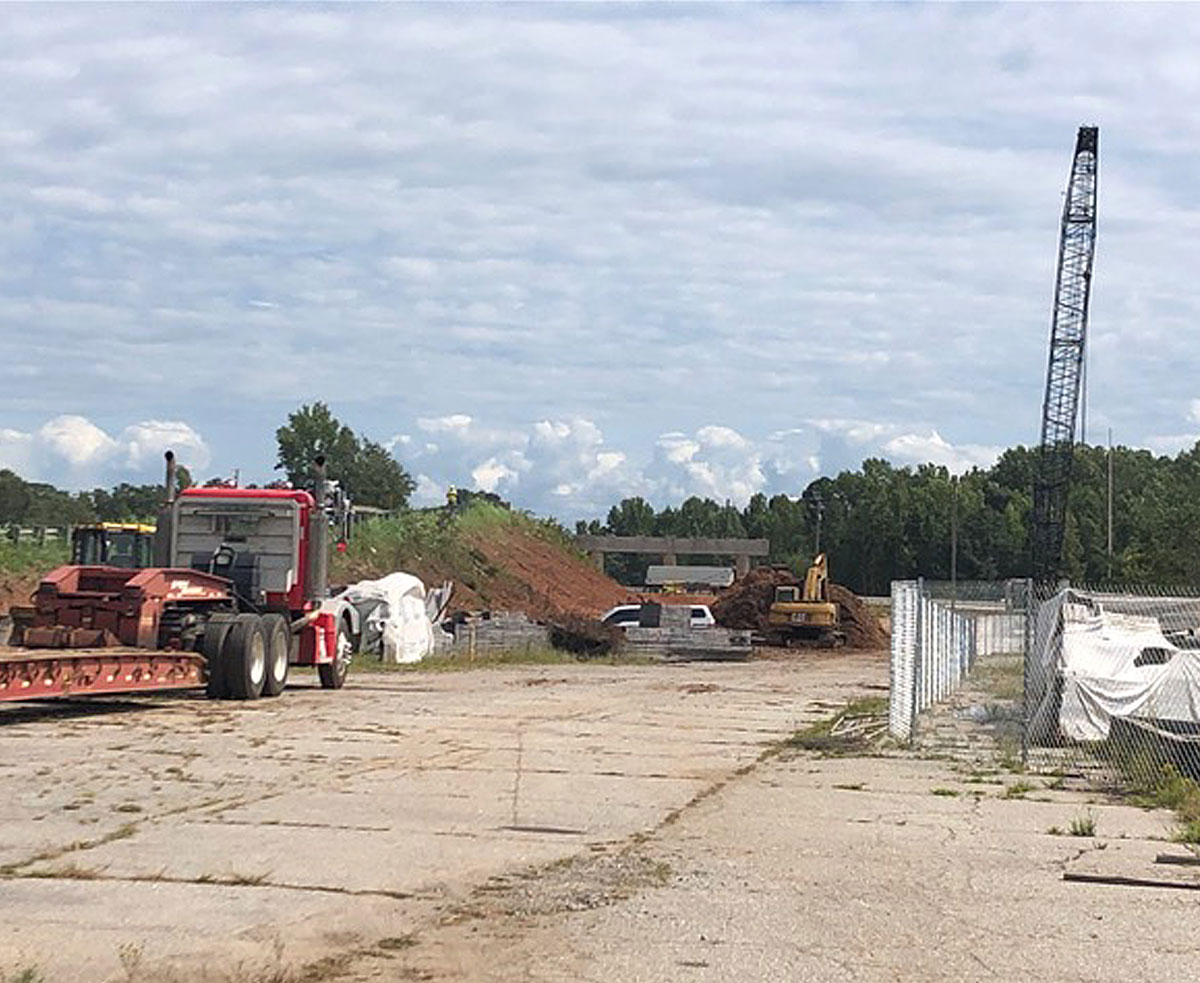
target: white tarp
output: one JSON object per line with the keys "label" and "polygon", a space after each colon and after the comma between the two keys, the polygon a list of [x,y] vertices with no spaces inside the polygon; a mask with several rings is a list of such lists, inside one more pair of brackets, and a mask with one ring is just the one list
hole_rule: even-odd
{"label": "white tarp", "polygon": [[384,661],[403,663],[417,662],[433,651],[435,640],[434,627],[426,608],[426,590],[421,580],[409,574],[396,572],[377,580],[359,582],[347,588],[343,596],[359,610],[363,626],[361,647],[366,651],[380,651]]}
{"label": "white tarp", "polygon": [[1107,738],[1112,717],[1133,717],[1150,720],[1200,723],[1200,651],[1178,648],[1165,637],[1158,618],[1107,611],[1098,599],[1067,589],[1040,606],[1035,631],[1035,683],[1042,683],[1034,701],[1035,732],[1048,733],[1057,704],[1057,729],[1063,738],[1082,741],[1099,741]]}

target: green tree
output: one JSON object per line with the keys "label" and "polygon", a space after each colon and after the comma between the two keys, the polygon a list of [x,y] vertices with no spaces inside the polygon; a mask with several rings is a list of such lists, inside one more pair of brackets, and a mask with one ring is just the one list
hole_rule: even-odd
{"label": "green tree", "polygon": [[312,463],[319,454],[325,457],[328,477],[339,482],[356,504],[394,510],[405,507],[415,485],[411,477],[385,447],[371,440],[359,437],[346,425],[337,419],[322,401],[304,405],[289,415],[287,423],[276,430],[278,453],[276,469],[283,470],[294,487],[309,487],[312,481]]}
{"label": "green tree", "polygon": [[298,489],[311,485],[313,462],[317,456],[324,455],[328,477],[345,483],[353,468],[359,449],[359,442],[352,430],[334,417],[326,404],[319,402],[303,405],[288,416],[287,423],[276,430],[278,453],[276,469],[284,471],[289,482]]}
{"label": "green tree", "polygon": [[411,494],[415,488],[415,482],[384,446],[365,438],[360,443],[345,480],[353,501],[361,504],[392,510],[405,507]]}

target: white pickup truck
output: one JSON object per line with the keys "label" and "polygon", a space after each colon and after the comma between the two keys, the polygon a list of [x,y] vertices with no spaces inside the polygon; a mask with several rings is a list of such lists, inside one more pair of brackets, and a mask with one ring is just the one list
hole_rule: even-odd
{"label": "white pickup truck", "polygon": [[[602,617],[602,623],[624,629],[633,626],[639,625],[643,605],[634,603],[619,605],[613,608]],[[709,607],[701,604],[691,604],[690,609],[690,627],[694,629],[716,627],[715,619]]]}

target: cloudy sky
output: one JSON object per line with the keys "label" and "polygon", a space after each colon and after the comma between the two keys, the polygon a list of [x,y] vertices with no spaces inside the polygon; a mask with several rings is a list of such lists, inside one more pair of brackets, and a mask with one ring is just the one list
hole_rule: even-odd
{"label": "cloudy sky", "polygon": [[1200,436],[1200,214],[1194,177],[1200,157],[1200,9],[1186,6],[969,5],[669,6],[111,6],[0,5],[0,466],[69,486],[153,478],[166,445],[199,473],[269,477],[276,428],[299,403],[321,399],[357,431],[387,444],[420,481],[419,501],[438,500],[448,482],[498,491],[523,506],[569,519],[599,512],[627,493],[666,503],[694,493],[741,501],[756,491],[798,493],[813,478],[882,454],[898,463],[989,464],[1001,447],[1037,441],[1061,200],[1078,125],[1101,125],[1100,234],[1092,299],[1089,435],[1172,453]]}

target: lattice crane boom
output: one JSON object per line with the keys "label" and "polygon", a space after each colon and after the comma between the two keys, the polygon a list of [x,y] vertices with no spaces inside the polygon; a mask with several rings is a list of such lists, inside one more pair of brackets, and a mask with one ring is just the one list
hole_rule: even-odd
{"label": "lattice crane boom", "polygon": [[1098,126],[1080,126],[1063,209],[1046,383],[1034,492],[1033,573],[1037,580],[1054,580],[1062,574],[1066,511],[1073,459],[1084,360],[1096,233],[1098,162]]}

